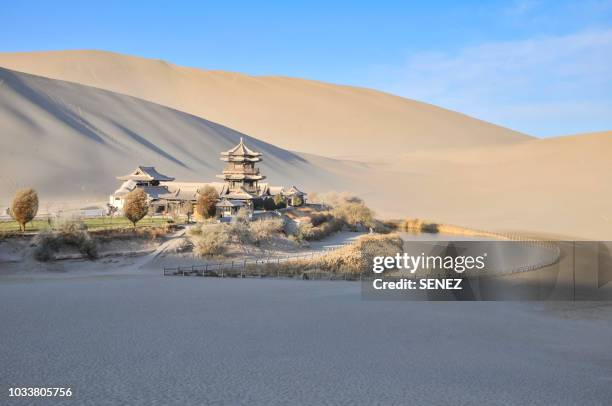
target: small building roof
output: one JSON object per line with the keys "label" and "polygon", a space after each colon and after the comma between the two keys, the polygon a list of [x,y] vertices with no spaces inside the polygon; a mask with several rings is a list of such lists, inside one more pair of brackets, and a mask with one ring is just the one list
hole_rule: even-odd
{"label": "small building roof", "polygon": [[236,200],[222,199],[220,202],[216,203],[216,207],[242,207],[245,205],[242,201]]}
{"label": "small building roof", "polygon": [[257,196],[250,193],[241,188],[240,190],[236,191],[232,191],[224,195],[223,198],[239,200],[252,200],[257,198]]}
{"label": "small building roof", "polygon": [[117,179],[127,181],[127,180],[142,181],[172,181],[175,179],[173,177],[169,177],[165,175],[161,174],[153,167],[139,166],[131,173],[123,176],[117,177]]}
{"label": "small building roof", "polygon": [[142,188],[149,198],[151,200],[167,199],[168,197],[172,195],[168,188],[164,186],[143,186]]}
{"label": "small building roof", "polygon": [[126,180],[128,181],[123,182],[121,186],[113,193],[113,196],[118,197],[124,196],[126,195],[134,189],[137,185],[136,181],[130,180]]}
{"label": "small building roof", "polygon": [[293,196],[297,195],[301,196],[305,195],[305,193],[299,190],[296,186],[292,185],[288,190],[283,192],[284,195],[289,196]]}
{"label": "small building roof", "polygon": [[136,188],[141,187],[151,200],[155,200],[165,198],[167,198],[172,195],[171,191],[167,187],[163,185],[159,186],[138,186],[136,181],[128,180],[123,183],[113,194],[113,197],[124,197]]}
{"label": "small building roof", "polygon": [[280,186],[269,186],[269,191],[270,195],[274,196],[279,194],[283,194],[284,192],[284,187]]}

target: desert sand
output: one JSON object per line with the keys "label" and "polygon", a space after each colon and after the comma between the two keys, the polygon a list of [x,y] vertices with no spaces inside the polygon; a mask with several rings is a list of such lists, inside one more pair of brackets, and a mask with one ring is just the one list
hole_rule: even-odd
{"label": "desert sand", "polygon": [[224,164],[219,159],[219,153],[237,144],[242,135],[250,147],[263,153],[265,158],[261,168],[272,183],[287,186],[297,182],[307,190],[339,188],[345,179],[340,175],[351,172],[352,167],[362,165],[287,151],[207,120],[139,99],[90,87],[15,72],[0,68],[0,116],[1,128],[0,147],[3,152],[0,168],[0,194],[5,203],[18,187],[31,186],[39,190],[42,199],[62,200],[91,199],[105,200],[121,183],[115,177],[129,172],[139,165],[153,165],[161,172],[182,181],[215,181],[215,175],[221,173]]}
{"label": "desert sand", "polygon": [[98,51],[59,51],[61,52],[0,53],[0,66],[37,75],[74,82],[133,96],[192,114],[227,126],[283,148],[334,157],[355,157],[383,155],[391,151],[409,151],[426,148],[459,147],[506,144],[529,139],[526,135],[428,104],[369,89],[337,85],[308,80],[284,77],[261,77],[221,71],[208,71],[177,66],[163,61]]}
{"label": "desert sand", "polygon": [[545,305],[532,303],[362,301],[359,282],[348,282],[162,277],[157,267],[123,275],[89,275],[76,278],[61,273],[50,279],[24,277],[0,282],[0,304],[2,311],[0,362],[3,367],[3,382],[73,387],[77,404],[212,404],[253,405],[311,404],[463,404],[480,405],[570,404],[607,405],[611,396],[609,356],[611,331],[609,304],[590,304],[582,310],[578,304]]}
{"label": "desert sand", "polygon": [[0,164],[0,206],[6,206],[17,187],[32,186],[40,190],[42,200],[57,202],[103,201],[119,184],[114,177],[126,173],[139,164],[156,166],[159,171],[184,181],[209,181],[222,169],[217,153],[234,145],[243,132],[248,144],[265,154],[262,169],[271,184],[296,185],[307,191],[347,190],[361,195],[383,218],[414,217],[486,230],[606,240],[612,237],[612,132],[541,139],[533,138],[443,109],[375,91],[289,78],[258,77],[177,67],[163,62],[101,52],[77,52],[0,54],[0,65],[94,85],[98,88],[25,74],[5,69],[0,69],[0,146],[3,152]]}

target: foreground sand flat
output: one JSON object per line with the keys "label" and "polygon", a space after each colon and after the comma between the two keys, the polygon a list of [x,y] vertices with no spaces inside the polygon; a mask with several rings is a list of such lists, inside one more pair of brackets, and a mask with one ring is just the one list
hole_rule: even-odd
{"label": "foreground sand flat", "polygon": [[[567,304],[551,305],[504,303],[448,303],[370,302],[361,300],[359,283],[274,280],[230,280],[226,279],[161,277],[155,268],[127,276],[45,280],[3,281],[0,276],[0,323],[0,362],[5,382],[51,383],[74,386],[80,404],[119,403],[142,404],[247,404],[252,405],[299,404],[405,404],[409,403],[495,405],[554,404],[607,405],[612,394],[612,370],[607,362],[612,334],[610,307],[594,305],[576,309]],[[46,368],[30,367],[44,359]]]}

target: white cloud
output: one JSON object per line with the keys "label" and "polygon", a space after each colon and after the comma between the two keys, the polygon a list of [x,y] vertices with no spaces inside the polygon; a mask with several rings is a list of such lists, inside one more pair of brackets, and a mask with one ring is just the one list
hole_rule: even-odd
{"label": "white cloud", "polygon": [[[463,49],[455,53],[424,53],[412,55],[401,68],[384,68],[386,90],[408,97],[433,103],[536,135],[550,135],[556,132],[563,133],[604,129],[612,129],[612,30],[578,32],[569,36],[542,37],[518,41],[490,43]],[[534,117],[542,116],[540,124]],[[554,122],[543,122],[543,120],[557,120]]]}

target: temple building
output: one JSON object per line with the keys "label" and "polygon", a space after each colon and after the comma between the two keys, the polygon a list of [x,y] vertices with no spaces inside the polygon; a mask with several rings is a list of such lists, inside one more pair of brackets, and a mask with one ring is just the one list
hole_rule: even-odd
{"label": "temple building", "polygon": [[263,200],[268,199],[273,199],[278,195],[282,195],[288,206],[299,206],[305,203],[304,193],[294,186],[287,188],[279,186],[273,186],[260,182],[265,179],[256,164],[262,160],[262,154],[248,148],[241,136],[239,144],[225,152],[221,152],[220,159],[226,163],[222,173],[216,176],[224,182],[176,182],[174,178],[161,174],[153,167],[138,166],[132,173],[116,178],[125,182],[110,197],[108,206],[119,212],[123,210],[126,195],[136,188],[142,188],[148,196],[150,205],[150,214],[185,214],[195,212],[194,207],[201,191],[208,186],[213,187],[219,196],[219,201],[216,206],[218,217],[230,217],[236,214],[239,209],[245,207],[251,211],[263,208]]}
{"label": "temple building", "polygon": [[253,200],[261,196],[260,192],[259,181],[265,179],[265,176],[261,175],[256,163],[261,161],[261,153],[253,151],[246,147],[241,136],[239,144],[227,151],[221,153],[221,160],[227,163],[221,175],[216,176],[222,179],[227,186],[227,192],[222,197],[226,199],[242,201],[248,205],[252,205]]}
{"label": "temple building", "polygon": [[122,185],[111,196],[109,202],[110,205],[121,211],[124,205],[126,196],[132,191],[137,188],[142,188],[148,196],[151,203],[153,212],[157,212],[157,208],[152,206],[156,203],[168,196],[170,192],[166,186],[161,184],[161,182],[173,182],[174,178],[163,175],[156,171],[155,167],[139,166],[133,171],[126,175],[117,177],[118,180],[124,181]]}

